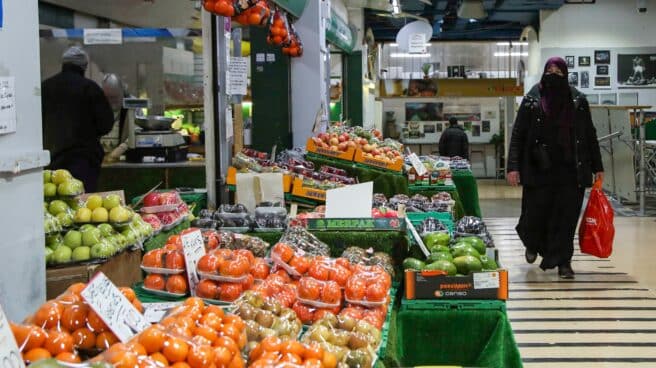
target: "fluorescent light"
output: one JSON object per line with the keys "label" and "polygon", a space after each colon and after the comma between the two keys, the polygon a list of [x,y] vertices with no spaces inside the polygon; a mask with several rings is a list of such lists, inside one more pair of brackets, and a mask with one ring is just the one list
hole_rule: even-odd
{"label": "fluorescent light", "polygon": [[495,57],[512,56],[528,56],[528,52],[510,52],[512,53],[506,52],[495,52],[494,55]]}
{"label": "fluorescent light", "polygon": [[[530,43],[526,42],[512,42],[513,46],[517,45],[518,46],[526,46]],[[499,46],[510,46],[510,42],[497,42],[496,45]]]}
{"label": "fluorescent light", "polygon": [[390,56],[392,58],[427,58],[431,57],[431,53],[420,54],[400,53],[391,53]]}
{"label": "fluorescent light", "polygon": [[478,22],[478,20],[473,18],[472,18],[468,20],[470,21],[468,22],[473,23]]}

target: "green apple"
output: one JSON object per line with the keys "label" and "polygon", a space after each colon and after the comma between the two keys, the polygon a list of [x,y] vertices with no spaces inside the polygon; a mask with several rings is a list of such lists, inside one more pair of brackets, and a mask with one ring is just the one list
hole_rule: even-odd
{"label": "green apple", "polygon": [[130,229],[127,229],[122,232],[122,235],[124,235],[126,239],[128,244],[134,244],[137,242],[138,236],[138,235],[134,230]]}
{"label": "green apple", "polygon": [[74,230],[70,230],[65,234],[64,239],[64,244],[70,248],[74,250],[82,245],[82,233],[78,231]]}
{"label": "green apple", "polygon": [[75,196],[84,193],[84,187],[82,182],[76,179],[72,179],[62,183],[58,185],[57,193],[62,196]]}
{"label": "green apple", "polygon": [[74,217],[71,213],[67,212],[61,212],[63,213],[59,213],[56,217],[59,221],[62,226],[65,227],[70,227],[73,225],[74,221]]}
{"label": "green apple", "polygon": [[118,242],[121,246],[123,248],[129,245],[128,240],[123,234],[117,233],[115,236]]}
{"label": "green apple", "polygon": [[99,223],[104,223],[108,221],[109,215],[107,209],[106,209],[102,207],[98,207],[93,210],[91,218],[92,222]]}
{"label": "green apple", "polygon": [[85,208],[79,208],[76,212],[74,217],[74,221],[77,223],[87,223],[91,221],[92,213],[91,209]]}
{"label": "green apple", "polygon": [[46,263],[50,263],[51,261],[52,256],[54,252],[51,248],[47,247],[45,247],[45,257]]}
{"label": "green apple", "polygon": [[50,202],[49,209],[49,213],[53,215],[53,216],[57,216],[59,213],[63,213],[69,211],[69,207],[64,201],[60,200],[52,200],[54,201]]}
{"label": "green apple", "polygon": [[130,219],[131,212],[125,208],[121,206],[119,206],[111,209],[109,216],[110,221],[116,223],[123,223],[129,221]]}
{"label": "green apple", "polygon": [[106,223],[102,223],[104,224],[100,224],[96,227],[100,230],[102,236],[104,237],[108,237],[112,236],[115,232],[113,228],[110,224]]}
{"label": "green apple", "polygon": [[47,183],[51,183],[52,171],[50,170],[43,170],[43,180],[44,184]]}
{"label": "green apple", "polygon": [[95,226],[87,223],[81,226],[80,227],[79,231],[83,232],[93,228],[95,228]]}
{"label": "green apple", "polygon": [[121,205],[121,197],[115,194],[111,194],[106,196],[103,200],[103,207],[107,209],[107,210],[111,210]]}
{"label": "green apple", "polygon": [[83,202],[82,204],[78,199],[74,198],[73,198],[71,199],[66,200],[66,202],[73,211],[77,211],[80,208],[85,207]]}
{"label": "green apple", "polygon": [[82,261],[89,260],[91,257],[91,249],[90,247],[80,246],[82,247],[75,248],[72,253],[72,260],[77,261]]}
{"label": "green apple", "polygon": [[51,179],[52,183],[58,185],[70,180],[74,178],[68,170],[61,169],[59,170],[55,170],[55,171],[51,173]]}
{"label": "green apple", "polygon": [[57,193],[57,185],[48,182],[44,184],[44,196],[47,197],[52,197],[56,195]]}
{"label": "green apple", "polygon": [[86,230],[81,231],[82,237],[82,245],[87,246],[92,246],[100,242],[102,238],[102,237],[100,232],[101,231],[94,227],[95,228],[89,228]]}
{"label": "green apple", "polygon": [[98,243],[91,247],[90,254],[92,258],[106,258],[111,256],[116,253],[115,247],[106,241],[103,241]]}
{"label": "green apple", "polygon": [[101,196],[99,195],[95,195],[95,194],[88,197],[86,203],[86,207],[92,210],[94,210],[97,208],[101,207],[103,204],[103,200]]}
{"label": "green apple", "polygon": [[55,234],[57,235],[51,235],[46,237],[46,246],[53,248],[53,249],[59,246],[64,244],[64,238],[59,234]]}
{"label": "green apple", "polygon": [[55,263],[65,263],[71,261],[72,255],[72,249],[66,246],[61,246],[54,250],[54,251],[52,256]]}

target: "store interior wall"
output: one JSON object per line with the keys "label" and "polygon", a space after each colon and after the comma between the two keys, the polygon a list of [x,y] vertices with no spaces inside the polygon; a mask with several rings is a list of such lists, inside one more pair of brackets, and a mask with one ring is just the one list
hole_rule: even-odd
{"label": "store interior wall", "polygon": [[[40,167],[14,173],[0,172],[0,199],[3,209],[0,213],[0,252],[2,259],[0,270],[0,302],[10,320],[19,321],[26,317],[28,312],[36,310],[45,299],[45,272],[43,220],[43,175]],[[37,162],[36,157],[43,154],[43,147],[41,129],[41,114],[38,19],[37,0],[24,0],[22,1],[5,1],[3,5],[4,23],[0,31],[0,45],[13,45],[0,53],[0,77],[15,77],[15,100],[17,123],[16,132],[0,136],[0,162],[16,162],[19,158]]]}

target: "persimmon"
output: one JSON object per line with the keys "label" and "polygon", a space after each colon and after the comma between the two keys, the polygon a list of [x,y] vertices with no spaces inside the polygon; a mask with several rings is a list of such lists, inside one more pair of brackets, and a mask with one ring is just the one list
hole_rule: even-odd
{"label": "persimmon", "polygon": [[13,334],[17,344],[21,351],[29,351],[36,348],[43,346],[46,339],[46,333],[40,328],[36,326],[27,326],[10,323],[11,330]]}
{"label": "persimmon", "polygon": [[144,280],[144,287],[153,290],[164,290],[166,287],[166,280],[164,276],[159,274],[148,274]]}
{"label": "persimmon", "polygon": [[30,350],[23,354],[23,359],[29,363],[33,363],[40,360],[52,358],[52,354],[46,349],[42,348],[35,348]]}
{"label": "persimmon", "polygon": [[140,334],[138,338],[139,343],[145,348],[147,353],[152,354],[161,351],[164,345],[166,339],[166,335],[162,328],[157,326],[150,326]]}
{"label": "persimmon", "polygon": [[176,363],[185,361],[187,357],[189,351],[189,347],[187,343],[183,340],[179,338],[174,337],[170,337],[165,341],[164,346],[162,352],[169,362]]}
{"label": "persimmon", "polygon": [[188,290],[187,282],[186,278],[182,275],[170,275],[166,282],[166,290],[171,293],[181,294],[185,294]]}
{"label": "persimmon", "polygon": [[74,342],[73,337],[69,333],[65,332],[56,330],[50,330],[47,334],[43,347],[50,352],[51,356],[55,356],[63,352],[73,352]]}
{"label": "persimmon", "polygon": [[84,327],[76,330],[72,333],[72,336],[74,341],[74,345],[76,348],[88,350],[94,348],[96,343],[96,336],[89,328]]}
{"label": "persimmon", "polygon": [[39,309],[34,316],[34,322],[36,325],[45,329],[57,328],[61,319],[64,309],[63,305],[55,301],[46,301]]}

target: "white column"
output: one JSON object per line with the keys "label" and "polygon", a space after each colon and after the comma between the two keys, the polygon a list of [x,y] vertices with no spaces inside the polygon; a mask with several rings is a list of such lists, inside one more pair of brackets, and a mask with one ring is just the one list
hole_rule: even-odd
{"label": "white column", "polygon": [[293,146],[305,146],[307,139],[311,137],[316,115],[323,101],[325,106],[326,120],[329,108],[328,99],[328,91],[326,83],[326,78],[329,71],[327,67],[328,53],[325,38],[325,17],[329,16],[330,0],[316,0],[308,2],[302,15],[294,25],[303,44],[303,57],[292,59],[291,68],[291,98]]}

